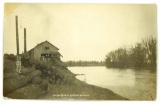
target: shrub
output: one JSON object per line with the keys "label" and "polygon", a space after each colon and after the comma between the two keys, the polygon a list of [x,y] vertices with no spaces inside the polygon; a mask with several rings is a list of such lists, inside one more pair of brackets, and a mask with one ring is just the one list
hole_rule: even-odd
{"label": "shrub", "polygon": [[14,54],[10,54],[8,57],[8,59],[13,60],[11,61],[16,61],[16,56]]}

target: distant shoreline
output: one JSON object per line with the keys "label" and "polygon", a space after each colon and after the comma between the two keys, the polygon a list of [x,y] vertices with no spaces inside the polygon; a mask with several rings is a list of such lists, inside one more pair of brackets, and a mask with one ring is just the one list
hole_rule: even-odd
{"label": "distant shoreline", "polygon": [[97,65],[95,66],[66,66],[69,67],[104,67],[106,66],[102,66],[98,65],[100,66]]}

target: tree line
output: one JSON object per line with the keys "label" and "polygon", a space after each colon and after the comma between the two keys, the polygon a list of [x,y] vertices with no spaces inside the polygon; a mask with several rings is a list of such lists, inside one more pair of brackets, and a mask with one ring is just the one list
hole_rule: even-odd
{"label": "tree line", "polygon": [[121,47],[113,51],[109,52],[106,56],[105,63],[106,67],[111,68],[111,67],[114,68],[138,68],[149,67],[156,68],[157,62],[156,63],[157,59],[157,42],[156,38],[152,37],[154,36],[149,36],[149,37],[142,39],[141,42],[135,44],[134,46],[130,46],[129,48],[123,47]]}
{"label": "tree line", "polygon": [[68,65],[66,66],[105,66],[105,65],[104,61],[99,61],[101,62],[97,61],[68,61],[64,63]]}

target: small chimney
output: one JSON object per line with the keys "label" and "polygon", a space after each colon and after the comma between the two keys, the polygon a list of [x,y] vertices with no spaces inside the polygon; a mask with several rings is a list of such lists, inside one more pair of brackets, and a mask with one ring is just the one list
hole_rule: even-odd
{"label": "small chimney", "polygon": [[27,51],[26,40],[26,28],[24,28],[24,53],[28,52]]}
{"label": "small chimney", "polygon": [[18,17],[17,15],[15,19],[16,23],[16,40],[17,52],[17,56],[19,56],[19,39],[18,26]]}

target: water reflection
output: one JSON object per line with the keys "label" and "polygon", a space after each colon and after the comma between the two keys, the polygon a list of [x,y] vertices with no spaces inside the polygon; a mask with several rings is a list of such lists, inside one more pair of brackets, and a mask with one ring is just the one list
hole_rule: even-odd
{"label": "water reflection", "polygon": [[[107,69],[104,67],[72,67],[68,68],[74,73],[79,74],[85,74],[86,76],[86,82],[90,84],[96,85],[104,87],[109,86],[134,86],[135,84],[135,72],[131,69]],[[85,81],[85,76],[77,76],[77,78],[83,81],[84,79]]]}
{"label": "water reflection", "polygon": [[94,85],[101,87],[110,89],[116,93],[133,100],[151,100],[155,98],[156,96],[156,76],[155,72],[150,72],[150,70],[143,70],[125,69],[108,69],[105,67],[69,67],[69,70],[76,74],[85,74],[85,76],[77,76],[77,78],[83,81],[87,80],[86,81],[86,83]]}

